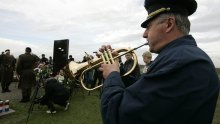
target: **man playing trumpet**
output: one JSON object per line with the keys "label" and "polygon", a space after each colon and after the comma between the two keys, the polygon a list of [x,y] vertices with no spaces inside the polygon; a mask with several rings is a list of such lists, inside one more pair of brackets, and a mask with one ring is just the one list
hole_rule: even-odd
{"label": "man playing trumpet", "polygon": [[[190,28],[190,22],[188,17],[196,11],[197,7],[197,2],[194,0],[145,0],[145,7],[148,13],[147,20],[143,22],[141,26],[146,29],[145,30],[143,37],[147,39],[150,48],[150,52],[159,54],[148,69],[147,73],[143,74],[141,78],[133,84],[126,88],[120,75],[118,63],[108,64],[102,64],[99,70],[103,72],[103,76],[105,79],[103,86],[103,91],[101,95],[101,109],[103,121],[104,124],[211,124],[213,117],[219,92],[219,80],[212,61],[205,52],[198,48],[195,39],[189,34]],[[104,52],[104,50],[111,49],[112,46],[104,45],[100,48],[100,52]]]}

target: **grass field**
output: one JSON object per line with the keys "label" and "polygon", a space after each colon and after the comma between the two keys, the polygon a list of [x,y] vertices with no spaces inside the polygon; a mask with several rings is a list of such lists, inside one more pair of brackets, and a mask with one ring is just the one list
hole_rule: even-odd
{"label": "grass field", "polygon": [[[99,106],[99,93],[98,91],[94,91],[89,95],[88,96],[85,90],[84,96],[82,91],[78,92],[72,96],[69,110],[65,111],[61,107],[57,106],[56,105],[57,113],[55,114],[48,114],[46,113],[47,107],[45,106],[34,105],[34,109],[30,115],[28,122],[28,124],[100,124],[102,123],[101,118]],[[14,100],[10,102],[10,108],[11,108],[17,111],[13,113],[3,116],[0,117],[0,124],[25,124],[27,119],[28,114],[27,111],[30,105],[30,103],[19,103],[18,100]]]}
{"label": "grass field", "polygon": [[[57,106],[56,105],[57,110],[57,114],[46,114],[47,107],[43,106],[35,105],[33,111],[30,115],[29,119],[28,124],[102,124],[102,122],[100,112],[100,106],[99,91],[92,91],[90,95],[87,94],[87,91],[83,90],[77,90],[77,92],[73,94],[72,98],[70,102],[70,106],[69,110],[65,111],[61,107]],[[28,114],[27,111],[30,107],[30,103],[19,103],[20,98],[16,98],[14,99],[10,99],[10,108],[14,109],[16,112],[4,116],[0,116],[0,124],[25,124],[27,119]],[[219,97],[213,121],[213,124],[220,124],[220,97]],[[19,91],[18,91],[14,94],[18,94],[21,92]],[[0,98],[2,98],[2,94],[0,92]],[[13,85],[10,87],[14,87],[14,83]],[[220,73],[220,70],[217,71]],[[16,90],[18,89],[13,89]]]}
{"label": "grass field", "polygon": [[[102,124],[99,106],[99,92],[95,91],[97,92],[92,92],[91,95],[87,95],[86,91],[83,96],[81,91],[79,92],[73,96],[71,102],[69,110],[65,111],[61,107],[57,106],[56,105],[57,110],[57,114],[46,114],[46,112],[44,112],[48,109],[44,106],[40,106],[36,105],[35,104],[33,112],[30,114],[30,118],[29,119],[28,124]],[[18,102],[12,102],[14,103],[10,104],[11,108],[12,108],[17,111],[16,112],[5,116],[0,117],[0,124],[25,124],[27,119],[27,111],[29,107],[29,103],[25,104],[22,104]],[[218,102],[216,109],[215,115],[213,120],[213,124],[220,124],[220,96]]]}
{"label": "grass field", "polygon": [[220,124],[220,96],[219,96],[216,108],[215,113],[213,120],[213,124]]}
{"label": "grass field", "polygon": [[220,68],[216,68],[216,70],[218,74],[219,76],[220,74]]}

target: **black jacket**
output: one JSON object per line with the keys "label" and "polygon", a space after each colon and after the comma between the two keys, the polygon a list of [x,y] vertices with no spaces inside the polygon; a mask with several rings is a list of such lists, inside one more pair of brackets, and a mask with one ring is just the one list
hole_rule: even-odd
{"label": "black jacket", "polygon": [[18,61],[16,69],[17,74],[20,76],[19,84],[18,87],[22,89],[27,89],[32,87],[32,85],[36,83],[35,74],[33,70],[35,67],[38,60],[39,62],[39,58],[36,57],[36,56],[29,53],[24,53],[26,54],[21,54],[18,59]]}
{"label": "black jacket", "polygon": [[42,99],[41,104],[43,104],[43,105],[47,103],[48,99],[49,100],[59,105],[64,106],[66,105],[66,101],[67,101],[70,95],[70,93],[68,89],[66,88],[60,83],[55,79],[51,78],[53,79],[48,79],[50,80],[46,81],[45,86],[45,94]]}
{"label": "black jacket", "polygon": [[112,72],[105,81],[103,88],[103,92],[101,96],[101,110],[104,124],[211,124],[213,117],[219,92],[219,80],[214,66],[207,54],[197,47],[196,43],[193,37],[189,35],[175,40],[162,49],[158,57],[153,62],[149,68],[148,72],[142,76],[139,80],[129,87],[125,88],[119,73],[117,72]]}
{"label": "black jacket", "polygon": [[[125,87],[127,87],[131,85],[139,79],[141,74],[140,73],[140,69],[138,64],[137,64],[132,72],[126,76],[122,76],[122,79],[125,85]],[[121,75],[123,75],[129,71],[130,71],[133,66],[134,62],[134,60],[132,59],[128,60],[127,59],[123,65],[123,68],[120,69],[121,73],[120,71]]]}

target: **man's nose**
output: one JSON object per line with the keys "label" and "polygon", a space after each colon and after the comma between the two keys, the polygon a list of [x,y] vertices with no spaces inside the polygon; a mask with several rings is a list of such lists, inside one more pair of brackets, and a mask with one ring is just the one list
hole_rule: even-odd
{"label": "man's nose", "polygon": [[143,35],[143,38],[148,38],[148,30],[146,29]]}

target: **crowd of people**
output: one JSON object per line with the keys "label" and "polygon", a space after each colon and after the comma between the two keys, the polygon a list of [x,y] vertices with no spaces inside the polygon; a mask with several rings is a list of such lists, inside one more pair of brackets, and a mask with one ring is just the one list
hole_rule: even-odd
{"label": "crowd of people", "polygon": [[16,59],[10,54],[10,50],[8,49],[3,52],[2,53],[0,56],[0,79],[1,83],[2,93],[8,92],[12,92],[11,91],[9,88],[10,84],[13,80],[14,72],[16,63]]}
{"label": "crowd of people", "polygon": [[[21,98],[20,102],[23,103],[29,102],[31,98],[32,89],[37,86],[39,85],[39,78],[44,78],[44,83],[43,85],[47,86],[46,83],[46,79],[52,77],[53,75],[55,80],[56,79],[59,83],[61,79],[60,77],[62,76],[61,73],[55,74],[53,74],[52,70],[53,66],[53,62],[52,57],[49,57],[49,59],[45,57],[45,54],[42,54],[41,58],[40,58],[36,55],[32,53],[31,47],[27,47],[24,54],[19,55],[18,59],[14,59],[16,58],[14,56],[10,54],[10,50],[8,49],[3,52],[0,56],[0,75],[1,89],[2,89],[1,93],[14,92],[9,89],[10,88],[10,84],[14,81],[18,81],[18,88],[21,89]],[[48,102],[48,108],[52,108],[51,102]],[[48,94],[46,89],[48,89],[47,87],[45,90],[45,95]],[[73,61],[73,58],[70,58],[69,61]],[[46,100],[50,101],[50,97]],[[44,98],[44,102],[46,101]]]}
{"label": "crowd of people", "polygon": [[[45,102],[48,96],[53,96],[55,93],[50,93],[51,89],[55,87],[49,87],[49,91],[48,89],[49,83],[45,82],[53,82],[54,84],[58,83],[63,86],[63,90],[68,81],[68,77],[65,74],[64,69],[60,69],[60,70],[57,74],[53,74],[53,61],[52,57],[46,58],[44,53],[41,56],[41,58],[32,53],[31,47],[27,47],[24,54],[19,55],[17,60],[12,54],[11,56],[9,48],[0,56],[0,74],[1,80],[2,93],[11,92],[10,88],[9,90],[10,83],[16,80],[18,81],[18,88],[21,89],[21,98],[20,102],[23,103],[29,102],[33,88],[37,85],[45,85],[45,95],[42,104],[48,104],[48,108],[49,108],[53,114],[55,110],[51,102]],[[102,73],[98,68],[91,70],[87,71],[84,75],[84,82],[88,88],[93,88],[97,85],[103,84],[103,80]],[[140,69],[137,64],[133,72],[122,79],[126,82],[128,82],[124,85],[129,86],[136,81],[137,81],[140,76]],[[131,53],[125,55],[126,61],[121,63],[121,75],[122,75],[131,69],[134,63]],[[88,62],[94,58],[92,55],[86,55],[80,63]],[[69,55],[68,62],[74,61],[73,55]],[[52,77],[57,81],[48,81],[48,79]],[[39,80],[43,79],[45,84],[40,84]],[[58,88],[57,90],[62,90],[60,89]],[[49,94],[54,94],[52,95],[47,95]],[[90,94],[90,92],[87,93]]]}

